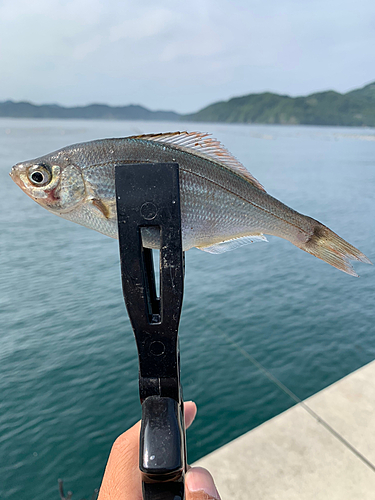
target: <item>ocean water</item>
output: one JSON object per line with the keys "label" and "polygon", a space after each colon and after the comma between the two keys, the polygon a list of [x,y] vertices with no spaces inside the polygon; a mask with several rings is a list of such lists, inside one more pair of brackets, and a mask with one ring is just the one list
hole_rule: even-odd
{"label": "ocean water", "polygon": [[[58,498],[57,479],[63,478],[66,490],[73,490],[73,499],[89,498],[100,482],[113,440],[140,417],[136,347],[122,297],[117,241],[54,216],[29,199],[7,176],[13,164],[79,141],[177,129],[176,123],[36,120],[0,119],[0,499],[25,499],[52,500]],[[199,407],[196,421],[188,432],[188,458],[193,461],[292,406],[296,402],[270,379],[276,378],[302,400],[375,358],[375,267],[356,264],[359,279],[346,275],[278,238],[269,237],[270,242],[246,246],[222,255],[212,255],[196,250],[187,251],[185,296],[180,331],[182,374],[185,400],[193,399]],[[208,131],[223,142],[265,186],[268,192],[293,208],[320,220],[375,260],[375,129],[198,124],[180,125],[183,129]],[[259,368],[259,363],[271,376]]]}

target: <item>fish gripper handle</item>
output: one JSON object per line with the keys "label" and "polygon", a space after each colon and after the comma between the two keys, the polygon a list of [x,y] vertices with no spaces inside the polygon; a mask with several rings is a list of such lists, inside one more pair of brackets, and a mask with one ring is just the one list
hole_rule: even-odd
{"label": "fish gripper handle", "polygon": [[[186,469],[186,444],[182,392],[180,380],[180,364],[178,338],[178,330],[182,306],[184,277],[184,256],[182,246],[182,238],[178,163],[146,163],[117,165],[115,172],[117,212],[122,284],[125,302],[136,340],[139,360],[139,389],[142,406],[142,417],[139,464],[142,478],[143,500],[185,500],[184,477]],[[145,247],[145,243],[149,246],[151,241],[153,247],[160,248],[160,290],[157,294],[152,249]]]}

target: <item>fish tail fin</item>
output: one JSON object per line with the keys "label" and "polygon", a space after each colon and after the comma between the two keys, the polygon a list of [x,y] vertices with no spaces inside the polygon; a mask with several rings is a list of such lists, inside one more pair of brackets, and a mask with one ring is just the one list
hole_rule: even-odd
{"label": "fish tail fin", "polygon": [[296,246],[348,274],[358,277],[353,268],[350,262],[351,260],[358,261],[365,263],[372,264],[370,260],[361,252],[336,234],[327,227],[315,220],[309,219],[314,222],[312,234],[304,243],[298,242]]}

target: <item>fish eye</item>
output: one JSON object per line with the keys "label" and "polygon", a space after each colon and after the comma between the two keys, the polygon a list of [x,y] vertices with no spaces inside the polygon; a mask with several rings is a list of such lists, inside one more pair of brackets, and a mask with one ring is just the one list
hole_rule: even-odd
{"label": "fish eye", "polygon": [[36,171],[32,173],[31,178],[34,182],[38,183],[42,183],[44,179],[44,175],[40,172],[38,171]]}
{"label": "fish eye", "polygon": [[29,171],[28,176],[30,181],[35,185],[39,186],[43,186],[49,183],[50,182],[52,177],[50,169],[45,165],[34,165]]}

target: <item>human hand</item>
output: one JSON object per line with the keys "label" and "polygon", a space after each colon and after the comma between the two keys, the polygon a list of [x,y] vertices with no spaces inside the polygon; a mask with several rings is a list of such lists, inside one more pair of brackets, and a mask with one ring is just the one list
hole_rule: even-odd
{"label": "human hand", "polygon": [[[140,421],[130,429],[118,437],[113,445],[107,464],[99,494],[98,500],[142,500],[142,495],[141,476],[139,468],[139,447]],[[217,491],[212,477],[207,470],[199,467],[193,467],[188,470],[185,477],[186,500],[221,500]],[[195,403],[191,402],[186,402],[184,406],[185,420],[186,429],[190,426],[195,418],[197,409]]]}

